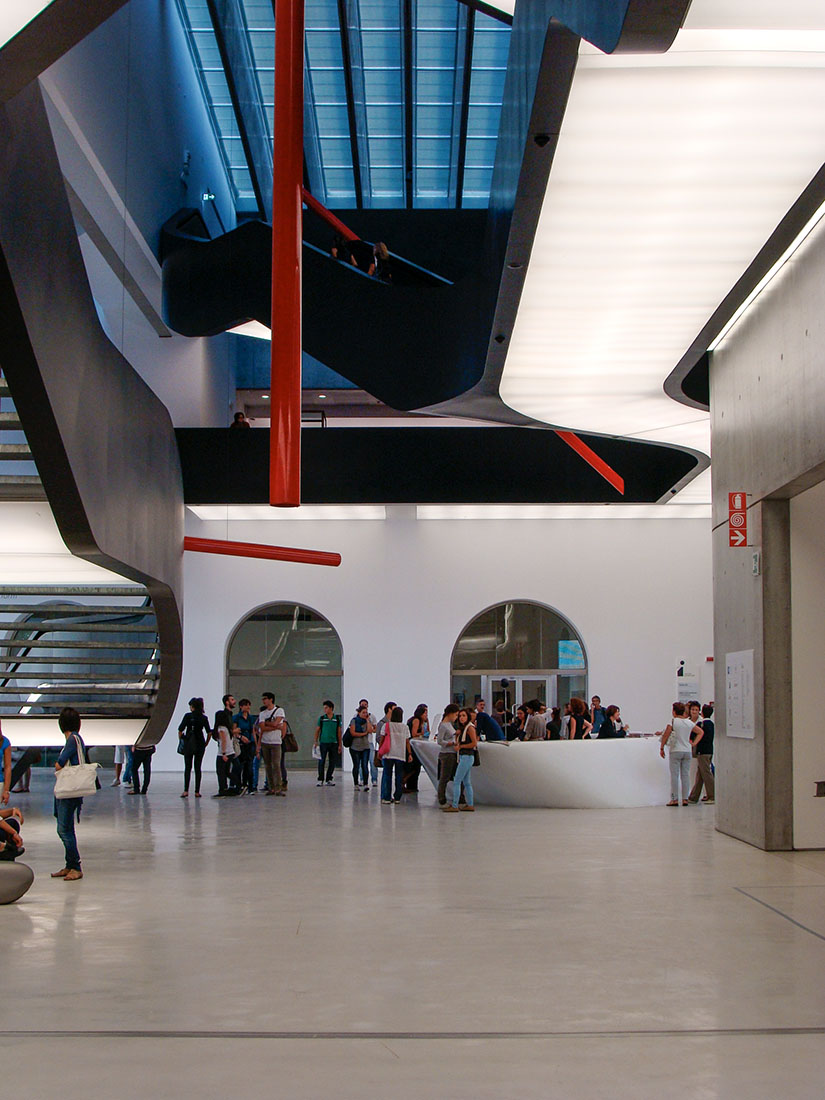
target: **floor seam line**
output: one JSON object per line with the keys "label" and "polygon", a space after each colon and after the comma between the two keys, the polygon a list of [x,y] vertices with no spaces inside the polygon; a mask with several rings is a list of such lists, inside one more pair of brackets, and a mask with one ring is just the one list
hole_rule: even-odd
{"label": "floor seam line", "polygon": [[769,1027],[704,1029],[592,1030],[556,1032],[538,1031],[396,1032],[298,1031],[244,1031],[176,1030],[93,1029],[79,1030],[4,1030],[3,1036],[7,1038],[29,1038],[48,1039],[63,1038],[126,1039],[204,1039],[223,1038],[229,1040],[311,1040],[416,1041],[525,1040],[589,1038],[611,1038],[736,1037],[825,1035],[825,1025],[804,1027]]}
{"label": "floor seam line", "polygon": [[759,898],[740,887],[733,887],[736,891],[761,905],[802,930],[825,942],[825,935],[822,934],[810,928],[776,907]]}

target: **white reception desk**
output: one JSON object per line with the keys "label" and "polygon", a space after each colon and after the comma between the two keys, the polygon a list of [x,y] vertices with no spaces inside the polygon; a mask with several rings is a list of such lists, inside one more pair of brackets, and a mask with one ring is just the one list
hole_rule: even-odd
{"label": "white reception desk", "polygon": [[[626,808],[661,805],[670,797],[668,763],[660,757],[658,737],[603,740],[526,742],[481,742],[479,748],[481,765],[472,772],[474,799],[479,804],[531,808]],[[437,784],[438,745],[432,741],[414,740],[412,745],[433,785]]]}

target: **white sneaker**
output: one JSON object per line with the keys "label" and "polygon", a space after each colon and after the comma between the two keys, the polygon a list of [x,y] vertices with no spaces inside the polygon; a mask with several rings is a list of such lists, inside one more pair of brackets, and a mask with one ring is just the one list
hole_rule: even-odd
{"label": "white sneaker", "polygon": [[336,785],[334,780],[327,780],[325,785],[330,786],[334,786]]}
{"label": "white sneaker", "polygon": [[324,784],[322,780],[318,780],[316,784],[317,787],[322,787]]}
{"label": "white sneaker", "polygon": [[121,782],[118,778],[111,783],[111,787],[117,787],[121,785]]}

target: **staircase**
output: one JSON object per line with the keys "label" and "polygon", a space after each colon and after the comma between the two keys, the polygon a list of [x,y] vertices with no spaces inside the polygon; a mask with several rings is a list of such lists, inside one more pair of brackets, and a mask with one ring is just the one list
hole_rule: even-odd
{"label": "staircase", "polygon": [[44,501],[46,497],[17,413],[6,380],[0,375],[0,500],[27,501]]}
{"label": "staircase", "polygon": [[[155,612],[146,590],[142,585],[0,584],[0,717],[55,717],[64,706],[72,706],[87,717],[148,719],[157,694],[160,671],[160,652]],[[46,501],[46,497],[6,380],[0,377],[0,510],[5,502]]]}

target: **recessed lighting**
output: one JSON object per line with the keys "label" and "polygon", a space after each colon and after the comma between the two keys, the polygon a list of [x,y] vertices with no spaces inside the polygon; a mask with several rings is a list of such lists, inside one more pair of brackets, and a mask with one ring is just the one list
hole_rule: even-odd
{"label": "recessed lighting", "polygon": [[268,400],[270,395],[268,394],[262,394],[261,397],[264,400]]}
{"label": "recessed lighting", "polygon": [[317,395],[319,399],[325,399],[327,395],[324,393],[320,393]]}

